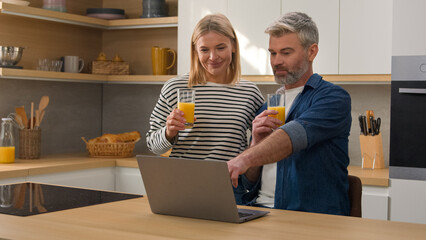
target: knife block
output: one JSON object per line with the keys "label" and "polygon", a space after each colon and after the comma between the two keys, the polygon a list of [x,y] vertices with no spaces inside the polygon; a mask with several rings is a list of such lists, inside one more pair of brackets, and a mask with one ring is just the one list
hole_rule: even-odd
{"label": "knife block", "polygon": [[374,136],[366,135],[368,136],[362,135],[360,135],[360,143],[362,158],[362,168],[379,169],[384,168],[384,160],[383,151],[382,136],[380,132],[379,134]]}

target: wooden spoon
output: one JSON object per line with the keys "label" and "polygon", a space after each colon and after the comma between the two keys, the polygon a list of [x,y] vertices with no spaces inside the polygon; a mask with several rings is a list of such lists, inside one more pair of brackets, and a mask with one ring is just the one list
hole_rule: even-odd
{"label": "wooden spoon", "polygon": [[45,114],[45,111],[41,111],[43,112],[39,112],[40,115],[38,123],[39,125],[40,126]]}
{"label": "wooden spoon", "polygon": [[45,110],[49,103],[49,96],[42,96],[41,101],[40,99],[39,107],[36,111],[36,115],[37,115],[37,111],[38,111],[39,117],[36,117],[36,122],[38,122],[38,126],[36,127],[39,127],[41,123],[45,113]]}
{"label": "wooden spoon", "polygon": [[25,111],[24,106],[20,106],[22,107],[16,107],[15,109],[16,113],[20,116],[25,128],[27,128],[27,125],[28,121],[27,116]]}
{"label": "wooden spoon", "polygon": [[38,109],[40,113],[44,111],[44,109],[48,106],[49,102],[49,96],[42,96],[42,97],[40,101]]}

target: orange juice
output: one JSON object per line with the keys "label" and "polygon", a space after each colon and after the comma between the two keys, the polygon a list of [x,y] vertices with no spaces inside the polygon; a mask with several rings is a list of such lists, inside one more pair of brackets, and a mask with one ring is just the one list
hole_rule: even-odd
{"label": "orange juice", "polygon": [[267,116],[273,117],[283,122],[282,123],[280,126],[284,125],[285,121],[285,106],[280,106],[278,107],[268,107],[268,110],[273,110],[278,111],[278,114],[274,115],[269,115]]}
{"label": "orange juice", "polygon": [[184,112],[184,116],[186,120],[185,128],[192,128],[194,123],[194,115],[195,103],[191,103],[179,102],[178,105],[178,109]]}
{"label": "orange juice", "polygon": [[0,147],[0,163],[13,163],[15,160],[15,148],[14,146],[10,146],[8,147]]}

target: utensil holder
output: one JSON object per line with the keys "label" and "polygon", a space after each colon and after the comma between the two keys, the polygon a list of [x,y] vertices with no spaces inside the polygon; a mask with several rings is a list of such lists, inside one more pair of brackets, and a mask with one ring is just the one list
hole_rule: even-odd
{"label": "utensil holder", "polygon": [[19,132],[19,158],[22,159],[38,159],[40,158],[41,148],[41,130],[40,128],[38,129],[20,129]]}
{"label": "utensil holder", "polygon": [[384,168],[384,159],[383,152],[382,135],[380,134],[374,136],[370,136],[360,135],[360,143],[362,158],[362,168],[379,169]]}

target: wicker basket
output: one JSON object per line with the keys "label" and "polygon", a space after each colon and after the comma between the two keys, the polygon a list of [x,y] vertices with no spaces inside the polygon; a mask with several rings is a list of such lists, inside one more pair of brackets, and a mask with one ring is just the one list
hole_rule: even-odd
{"label": "wicker basket", "polygon": [[84,137],[82,137],[82,139],[86,144],[86,148],[90,157],[103,157],[124,158],[133,156],[133,152],[135,145],[135,143],[139,141],[139,139],[133,142],[121,143],[88,143]]}
{"label": "wicker basket", "polygon": [[129,63],[125,62],[102,61],[101,61],[92,61],[92,62],[89,66],[89,68],[92,74],[97,74],[116,75],[129,75]]}
{"label": "wicker basket", "polygon": [[41,146],[41,130],[40,128],[38,129],[20,129],[19,132],[19,158],[22,159],[38,159],[40,158]]}

